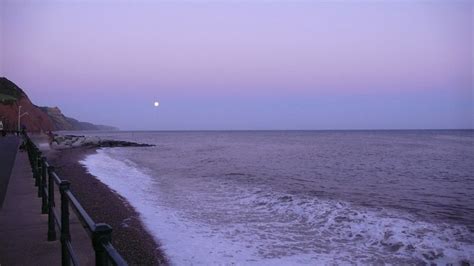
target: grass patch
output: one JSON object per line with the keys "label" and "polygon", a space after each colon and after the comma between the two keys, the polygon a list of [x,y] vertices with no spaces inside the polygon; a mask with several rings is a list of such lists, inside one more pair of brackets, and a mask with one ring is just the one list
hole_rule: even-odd
{"label": "grass patch", "polygon": [[10,95],[0,93],[0,102],[5,103],[9,103],[13,102],[17,100],[18,99]]}

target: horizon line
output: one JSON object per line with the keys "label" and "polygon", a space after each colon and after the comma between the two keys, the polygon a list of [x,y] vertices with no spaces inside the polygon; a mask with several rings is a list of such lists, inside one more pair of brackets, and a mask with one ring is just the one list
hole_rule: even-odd
{"label": "horizon line", "polygon": [[191,132],[197,132],[210,131],[219,132],[228,131],[226,132],[235,131],[297,131],[451,131],[474,131],[474,128],[431,128],[417,129],[413,129],[407,128],[409,129],[128,129],[106,130],[65,130],[53,131],[56,132],[76,132],[80,131],[85,132],[132,132],[130,131],[137,132],[182,132],[186,131]]}

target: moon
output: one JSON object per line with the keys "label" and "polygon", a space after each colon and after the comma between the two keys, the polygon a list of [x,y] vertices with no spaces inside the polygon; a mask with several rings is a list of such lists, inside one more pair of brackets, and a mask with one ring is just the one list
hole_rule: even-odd
{"label": "moon", "polygon": [[155,101],[154,104],[155,107],[158,107],[160,103],[157,101]]}

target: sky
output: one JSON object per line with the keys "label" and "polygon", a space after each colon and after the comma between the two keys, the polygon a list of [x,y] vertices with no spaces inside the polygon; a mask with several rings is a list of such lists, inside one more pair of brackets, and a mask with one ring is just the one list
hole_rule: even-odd
{"label": "sky", "polygon": [[[437,129],[474,128],[473,54],[474,2],[469,0],[376,0],[333,1],[243,0],[195,0],[157,1],[105,0],[86,1],[74,0],[0,0],[0,76],[5,76],[25,90],[35,104],[42,106],[58,106],[67,115],[83,121],[115,126],[125,130],[227,130],[318,129]],[[160,102],[158,109],[152,104],[156,101]]]}

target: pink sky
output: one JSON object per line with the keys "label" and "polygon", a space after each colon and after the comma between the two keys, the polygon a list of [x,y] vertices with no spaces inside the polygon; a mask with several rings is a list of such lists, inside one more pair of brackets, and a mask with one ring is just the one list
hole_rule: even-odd
{"label": "pink sky", "polygon": [[[80,119],[134,129],[263,129],[262,124],[271,129],[366,128],[460,128],[473,127],[473,1],[248,1],[119,1],[3,1],[1,8],[1,59],[3,75],[19,83],[39,105],[58,105],[70,115]],[[162,102],[160,109],[149,108],[156,98]],[[347,110],[347,115],[340,114],[338,110]],[[379,116],[371,117],[372,112],[379,112]],[[94,105],[84,108],[84,102]],[[148,121],[145,127],[140,119]]]}

